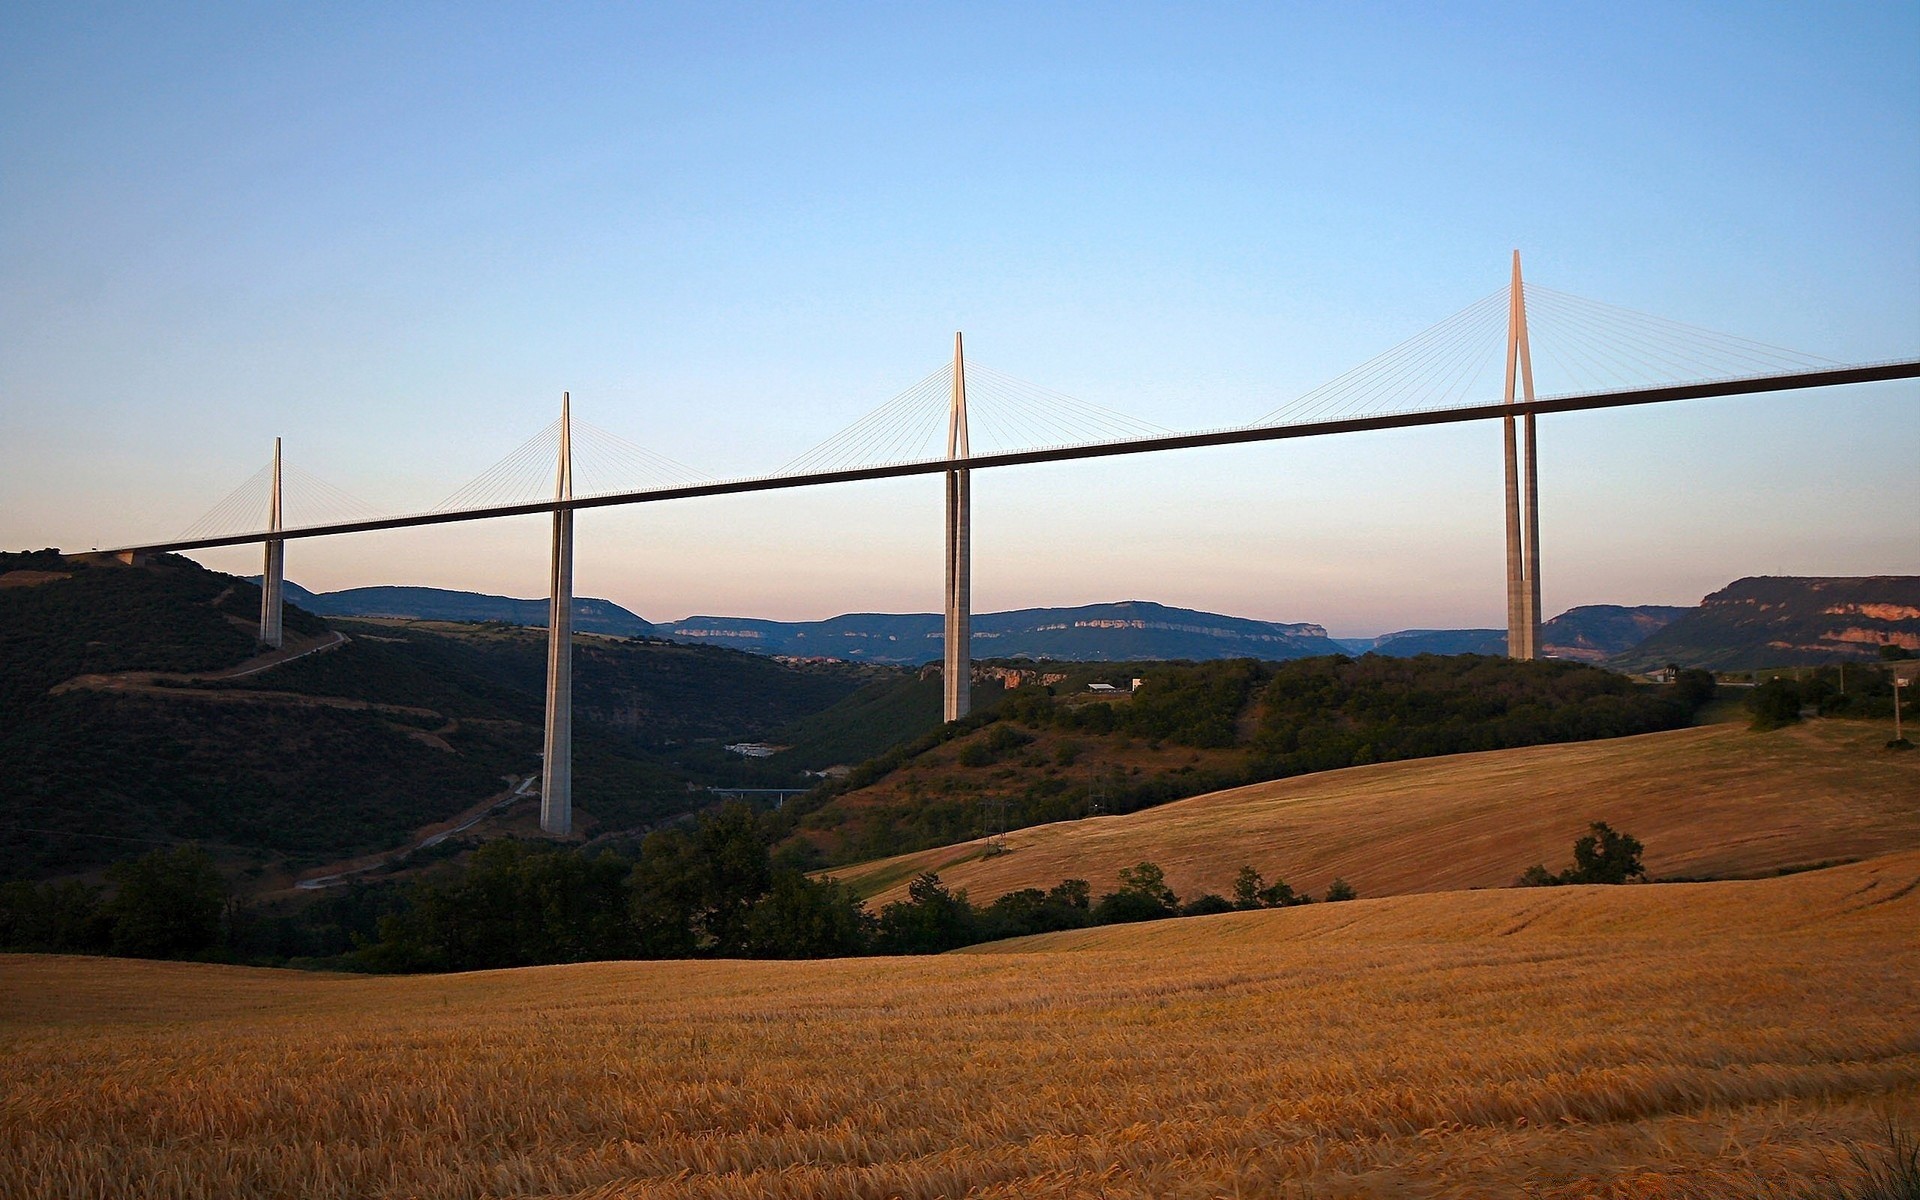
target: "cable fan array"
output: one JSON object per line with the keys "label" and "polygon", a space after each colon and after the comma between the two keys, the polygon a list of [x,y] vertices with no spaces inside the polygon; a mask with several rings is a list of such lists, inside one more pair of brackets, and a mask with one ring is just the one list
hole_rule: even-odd
{"label": "cable fan array", "polygon": [[1527,283],[1523,285],[1538,394],[1606,390],[1733,377],[1784,373],[1839,365],[1831,360],[1587,299]]}
{"label": "cable fan array", "polygon": [[[1838,365],[1826,359],[1525,283],[1524,290],[1537,397],[1800,371]],[[1347,372],[1264,415],[1253,426],[1291,425],[1439,410],[1498,401],[1504,380],[1511,292],[1504,287]],[[970,453],[974,456],[1151,438],[1171,431],[973,362],[966,365]],[[804,475],[945,459],[953,376],[949,362],[779,469],[774,476]],[[709,476],[582,420],[571,424],[573,496],[585,498],[711,482]],[[560,423],[557,419],[427,513],[438,514],[538,503],[553,499]],[[291,463],[282,469],[283,527],[293,528],[374,520],[388,515]],[[273,469],[259,470],[179,535],[180,542],[265,532]]]}
{"label": "cable fan array", "polygon": [[1430,408],[1450,407],[1464,403],[1481,381],[1499,370],[1508,317],[1509,293],[1503,288],[1259,419],[1256,425],[1295,424]]}
{"label": "cable fan array", "polygon": [[[343,523],[375,519],[384,515],[366,502],[289,462],[282,467],[282,527]],[[184,541],[266,531],[268,526],[272,483],[272,463],[267,464],[181,533],[176,540]]]}
{"label": "cable fan array", "polygon": [[[706,482],[704,474],[576,417],[571,421],[570,440],[574,497],[586,497]],[[554,499],[561,421],[556,419],[479,476],[437,504],[431,511],[443,512],[537,503]]]}
{"label": "cable fan array", "polygon": [[[1835,366],[1831,360],[1523,283],[1536,396],[1623,389]],[[1434,410],[1502,399],[1511,294],[1503,288],[1394,347],[1262,417],[1255,425],[1296,424]]]}
{"label": "cable fan array", "polygon": [[[1168,430],[969,361],[966,368],[970,454],[977,455],[1122,440],[1166,434]],[[809,474],[946,458],[952,390],[952,367],[949,363],[782,467],[775,475]]]}

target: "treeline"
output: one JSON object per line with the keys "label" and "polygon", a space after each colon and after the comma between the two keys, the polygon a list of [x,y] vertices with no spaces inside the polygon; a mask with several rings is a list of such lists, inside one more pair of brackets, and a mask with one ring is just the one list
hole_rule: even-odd
{"label": "treeline", "polygon": [[[731,805],[688,826],[654,833],[628,854],[507,841],[486,843],[463,864],[447,863],[406,888],[328,898],[292,916],[271,917],[234,903],[211,858],[194,846],[161,850],[113,868],[114,894],[78,883],[0,885],[0,949],[282,963],[271,948],[332,949],[300,964],[386,972],[459,971],[586,961],[664,958],[805,958],[936,953],[966,945],[1058,930],[1313,902],[1280,880],[1269,884],[1251,865],[1241,870],[1230,898],[1208,893],[1182,902],[1151,861],[1122,870],[1115,889],[1096,896],[1088,880],[1065,879],[1050,889],[1027,888],[978,906],[928,872],[910,882],[907,897],[872,912],[848,885],[775,865],[765,821],[745,806]],[[1336,879],[1325,900],[1353,899],[1354,889]]]}
{"label": "treeline", "polygon": [[1844,667],[1826,667],[1796,670],[1791,676],[1776,676],[1750,689],[1744,704],[1752,716],[1751,727],[1757,731],[1771,730],[1799,722],[1808,710],[1821,717],[1892,718],[1894,694],[1890,669],[1876,664],[1850,664]]}
{"label": "treeline", "polygon": [[[1238,660],[1152,666],[1133,695],[1115,701],[1027,687],[1007,694],[994,708],[942,727],[856,767],[848,776],[786,806],[784,861],[814,867],[888,856],[978,836],[982,801],[990,801],[1009,829],[1103,813],[1126,813],[1202,793],[1312,772],[1386,761],[1643,733],[1685,726],[1715,691],[1714,679],[1705,671],[1683,671],[1672,686],[1638,684],[1621,675],[1578,663],[1469,655],[1335,656],[1276,663]],[[1122,763],[1130,748],[1186,747],[1203,754],[1157,772]],[[836,799],[886,781],[898,773],[905,782],[843,809]],[[942,746],[962,742],[950,767],[920,770]],[[1018,768],[996,780],[988,769],[1002,765]]]}

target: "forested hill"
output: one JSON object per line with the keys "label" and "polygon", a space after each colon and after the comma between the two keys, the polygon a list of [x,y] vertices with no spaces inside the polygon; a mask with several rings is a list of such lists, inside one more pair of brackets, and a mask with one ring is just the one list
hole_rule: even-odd
{"label": "forested hill", "polygon": [[[546,598],[524,599],[440,588],[405,586],[371,586],[317,594],[289,581],[286,590],[288,600],[322,616],[391,618],[467,622],[498,621],[518,625],[545,627],[549,619],[549,602]],[[654,635],[659,631],[651,622],[608,600],[576,596],[573,602],[574,629],[583,633],[599,633],[630,637]]]}
{"label": "forested hill", "polygon": [[[255,585],[170,555],[138,568],[103,559],[0,554],[0,756],[9,778],[0,806],[0,880],[85,870],[180,838],[203,842],[238,868],[270,872],[401,845],[414,830],[468,810],[539,770],[545,634],[507,626],[343,622],[334,629],[294,606],[285,611],[290,652],[317,651],[254,674],[224,677],[253,654],[260,593]],[[832,705],[884,670],[846,667],[795,667],[733,650],[585,636],[575,646],[575,804],[582,829],[631,828],[707,805],[709,784],[749,784],[767,770],[721,751],[724,742],[757,739]]]}
{"label": "forested hill", "polygon": [[1473,656],[1329,656],[1277,664],[1249,660],[1149,666],[1136,692],[1022,686],[997,698],[997,705],[858,766],[844,780],[786,806],[788,860],[810,866],[860,861],[971,838],[992,830],[1126,811],[1241,784],[1372,762],[1640,733],[1682,726],[1713,689],[1712,676],[1688,672],[1676,686],[1641,685],[1600,668],[1548,660],[1529,662]]}
{"label": "forested hill", "polygon": [[1615,661],[1621,666],[1637,668],[1670,662],[1719,670],[1746,670],[1778,666],[1813,665],[1880,656],[1883,647],[1920,655],[1920,575],[1849,577],[1755,577],[1742,579],[1705,598],[1699,608],[1669,625]]}

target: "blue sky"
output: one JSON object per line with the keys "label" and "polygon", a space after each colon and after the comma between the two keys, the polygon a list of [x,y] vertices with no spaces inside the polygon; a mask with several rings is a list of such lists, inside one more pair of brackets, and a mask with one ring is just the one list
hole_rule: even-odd
{"label": "blue sky", "polygon": [[[0,23],[0,545],[83,547],[176,534],[260,466],[277,434],[303,468],[387,511],[431,507],[549,421],[565,388],[582,418],[720,477],[774,469],[937,367],[962,328],[972,357],[1014,375],[1173,429],[1250,421],[1502,286],[1516,246],[1532,282],[1845,361],[1920,355],[1920,5],[1886,6],[587,6],[7,5]],[[1503,608],[1498,430],[1477,426],[980,475],[975,482],[977,609],[1144,598],[1363,633],[1410,626],[1499,625]],[[1920,571],[1920,388],[1906,384],[1548,420],[1542,426],[1543,585],[1549,612],[1583,602],[1686,603],[1740,575]],[[582,516],[577,585],[659,620],[701,611],[792,618],[939,605],[939,484],[923,479]],[[536,520],[294,544],[288,574],[311,588],[414,582],[536,596],[545,586],[545,530]],[[251,553],[206,554],[221,569],[256,570]]]}

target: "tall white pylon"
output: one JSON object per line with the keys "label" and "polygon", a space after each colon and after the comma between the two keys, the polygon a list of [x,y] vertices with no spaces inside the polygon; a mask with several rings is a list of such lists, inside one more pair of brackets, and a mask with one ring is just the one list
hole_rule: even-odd
{"label": "tall white pylon", "polygon": [[[541,830],[563,837],[571,833],[571,609],[572,605],[573,515],[572,509],[556,509],[553,520],[546,715],[542,783]],[[570,393],[563,393],[555,497],[558,502],[572,499],[570,428]]]}
{"label": "tall white pylon", "polygon": [[[946,528],[944,662],[944,720],[953,721],[965,717],[970,709],[970,472],[964,467],[946,471]],[[969,457],[964,358],[961,333],[955,332],[947,458],[961,461]]]}
{"label": "tall white pylon", "polygon": [[[262,603],[258,639],[260,644],[273,649],[283,647],[284,539],[269,538],[264,541],[265,552],[261,586]],[[270,533],[283,530],[281,438],[275,437],[267,527]]]}
{"label": "tall white pylon", "polygon": [[[1536,659],[1540,652],[1539,534],[1535,414],[1524,413],[1524,464],[1516,444],[1516,417],[1510,412],[1503,418],[1504,432],[1507,556],[1508,653],[1512,659]],[[1515,249],[1512,260],[1508,341],[1506,357],[1505,402],[1510,408],[1516,401],[1516,381],[1523,401],[1530,404],[1535,398],[1519,251]]]}

